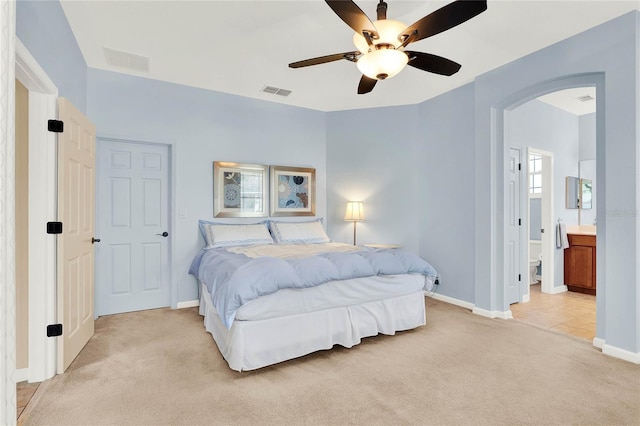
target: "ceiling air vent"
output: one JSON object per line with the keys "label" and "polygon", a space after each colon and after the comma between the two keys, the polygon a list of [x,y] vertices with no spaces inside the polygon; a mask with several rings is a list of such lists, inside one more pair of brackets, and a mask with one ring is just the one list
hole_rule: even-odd
{"label": "ceiling air vent", "polygon": [[150,58],[126,52],[104,47],[105,56],[108,64],[114,66],[127,69],[145,72],[149,72],[149,59]]}
{"label": "ceiling air vent", "polygon": [[264,86],[262,90],[262,91],[266,93],[273,94],[281,96],[289,96],[292,92],[293,91],[270,86]]}
{"label": "ceiling air vent", "polygon": [[582,102],[587,102],[595,99],[592,96],[588,94],[587,95],[579,96],[577,99]]}

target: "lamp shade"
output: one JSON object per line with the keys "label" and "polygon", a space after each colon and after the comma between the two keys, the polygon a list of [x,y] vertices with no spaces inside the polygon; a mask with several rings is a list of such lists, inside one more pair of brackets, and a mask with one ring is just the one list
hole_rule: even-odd
{"label": "lamp shade", "polygon": [[347,202],[345,215],[344,220],[349,221],[361,221],[365,219],[364,214],[364,203],[359,201],[350,201],[352,202]]}
{"label": "lamp shade", "polygon": [[383,80],[394,76],[400,72],[408,63],[408,55],[402,51],[391,49],[384,49],[382,50],[375,50],[367,53],[360,57],[356,64],[358,68],[363,74],[372,79]]}
{"label": "lamp shade", "polygon": [[[383,20],[377,20],[373,22],[374,26],[378,33],[378,38],[373,41],[374,45],[381,44],[388,44],[397,49],[402,43],[397,35],[401,34],[408,26],[404,23],[396,20],[388,19]],[[361,33],[354,33],[353,40],[354,44],[361,53],[365,54],[370,51],[370,47]]]}

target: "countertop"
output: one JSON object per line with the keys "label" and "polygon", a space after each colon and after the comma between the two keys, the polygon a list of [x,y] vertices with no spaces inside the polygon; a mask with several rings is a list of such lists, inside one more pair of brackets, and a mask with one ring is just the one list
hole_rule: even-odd
{"label": "countertop", "polygon": [[587,235],[596,236],[596,226],[594,225],[568,225],[567,228],[567,234],[580,235]]}

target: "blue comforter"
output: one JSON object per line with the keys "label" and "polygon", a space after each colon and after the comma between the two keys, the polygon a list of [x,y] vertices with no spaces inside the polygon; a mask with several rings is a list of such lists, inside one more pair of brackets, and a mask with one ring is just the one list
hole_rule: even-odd
{"label": "blue comforter", "polygon": [[437,273],[433,267],[423,259],[405,251],[394,249],[366,249],[356,252],[329,252],[305,258],[287,259],[266,256],[253,258],[231,252],[223,248],[215,248],[201,251],[193,260],[189,273],[204,282],[211,296],[215,308],[226,327],[231,328],[237,311],[242,305],[261,296],[270,294],[284,288],[306,288],[316,286],[332,280],[341,280],[378,275],[390,275],[414,273],[436,278]]}

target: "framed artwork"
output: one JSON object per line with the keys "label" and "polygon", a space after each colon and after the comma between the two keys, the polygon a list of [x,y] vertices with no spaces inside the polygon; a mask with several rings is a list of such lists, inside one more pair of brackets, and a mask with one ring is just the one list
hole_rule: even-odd
{"label": "framed artwork", "polygon": [[270,216],[315,216],[315,168],[285,167],[287,166],[270,166],[271,185],[270,206],[271,204]]}
{"label": "framed artwork", "polygon": [[214,217],[265,217],[269,214],[267,210],[268,190],[268,166],[264,165],[223,162],[213,162],[213,177]]}

